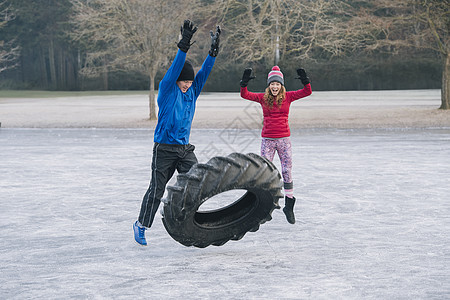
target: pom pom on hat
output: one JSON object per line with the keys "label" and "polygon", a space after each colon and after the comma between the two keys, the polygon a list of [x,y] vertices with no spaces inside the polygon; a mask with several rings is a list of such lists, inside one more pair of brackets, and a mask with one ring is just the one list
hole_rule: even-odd
{"label": "pom pom on hat", "polygon": [[188,61],[186,60],[182,70],[177,80],[178,81],[187,81],[185,80],[193,81],[195,76],[194,71],[192,64]]}
{"label": "pom pom on hat", "polygon": [[283,86],[284,84],[284,79],[283,74],[278,66],[274,66],[268,75],[267,85],[274,81],[281,83]]}

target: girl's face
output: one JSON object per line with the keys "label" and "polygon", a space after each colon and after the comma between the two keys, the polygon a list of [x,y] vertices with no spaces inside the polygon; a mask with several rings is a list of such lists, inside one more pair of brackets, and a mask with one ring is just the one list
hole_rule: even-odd
{"label": "girl's face", "polygon": [[269,88],[273,96],[277,96],[281,89],[281,83],[274,81],[269,84]]}
{"label": "girl's face", "polygon": [[183,93],[187,93],[186,92],[191,86],[193,82],[194,81],[185,80],[187,81],[178,81],[176,82],[178,86]]}

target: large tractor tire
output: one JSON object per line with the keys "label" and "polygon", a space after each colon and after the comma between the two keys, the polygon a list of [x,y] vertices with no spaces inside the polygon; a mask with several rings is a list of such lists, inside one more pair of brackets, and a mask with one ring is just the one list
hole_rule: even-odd
{"label": "large tractor tire", "polygon": [[[167,187],[168,195],[164,202],[163,213],[163,223],[167,231],[175,240],[184,245],[202,248],[212,245],[219,246],[230,240],[240,240],[248,231],[253,232],[258,230],[260,225],[272,219],[271,215],[274,209],[279,209],[278,200],[283,197],[281,192],[282,182],[280,174],[274,164],[267,159],[253,153],[246,154],[233,153],[226,157],[213,157],[205,164],[198,163],[192,167],[188,173],[178,175],[176,185]],[[200,211],[199,207],[210,198],[221,193],[236,189],[246,190],[245,194],[234,202],[221,208],[208,211]]]}

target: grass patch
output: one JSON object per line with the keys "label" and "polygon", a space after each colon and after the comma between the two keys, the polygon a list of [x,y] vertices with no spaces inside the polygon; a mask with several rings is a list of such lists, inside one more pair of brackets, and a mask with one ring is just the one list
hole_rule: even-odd
{"label": "grass patch", "polygon": [[45,98],[68,97],[93,96],[123,95],[148,95],[149,92],[141,90],[142,91],[47,91],[21,90],[0,90],[0,98]]}

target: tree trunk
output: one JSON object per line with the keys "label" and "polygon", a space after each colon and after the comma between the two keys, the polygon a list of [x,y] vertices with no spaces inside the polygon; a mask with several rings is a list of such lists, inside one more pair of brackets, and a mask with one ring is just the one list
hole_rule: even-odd
{"label": "tree trunk", "polygon": [[66,72],[67,82],[66,87],[70,90],[74,90],[78,88],[78,86],[76,74],[76,64],[75,53],[71,50],[69,54],[68,53],[68,58],[66,66]]}
{"label": "tree trunk", "polygon": [[441,105],[440,109],[446,110],[450,109],[450,50],[446,55],[445,60],[442,77],[441,98]]}
{"label": "tree trunk", "polygon": [[66,64],[65,59],[67,56],[64,49],[63,48],[58,46],[58,65],[59,63],[58,70],[59,68],[58,77],[58,84],[57,86],[58,90],[66,90],[67,88],[67,83],[66,72],[67,74],[66,68]]}
{"label": "tree trunk", "polygon": [[152,74],[148,77],[150,77],[149,99],[149,119],[151,120],[155,120],[157,119],[156,115],[155,92],[154,77],[156,77]]}
{"label": "tree trunk", "polygon": [[109,89],[108,80],[108,65],[107,58],[105,55],[103,58],[104,61],[103,66],[102,78],[103,86],[103,90],[107,91]]}
{"label": "tree trunk", "polygon": [[[85,86],[85,76],[83,76],[80,74],[79,73],[83,66],[82,65],[82,60],[81,56],[82,56],[81,52],[78,48],[77,53],[77,64],[76,69],[78,80],[78,86],[80,90],[84,90]],[[85,53],[82,54],[85,55]]]}
{"label": "tree trunk", "polygon": [[[45,56],[44,52],[42,48],[40,48],[39,55],[40,68],[39,68],[41,76],[40,77],[41,88],[42,87],[45,89],[47,89],[49,84],[48,81],[47,66],[45,60]],[[22,62],[22,66],[24,65]]]}
{"label": "tree trunk", "polygon": [[50,78],[50,86],[52,90],[55,90],[56,88],[57,78],[55,60],[55,55],[53,39],[50,40],[49,49],[49,58]]}

